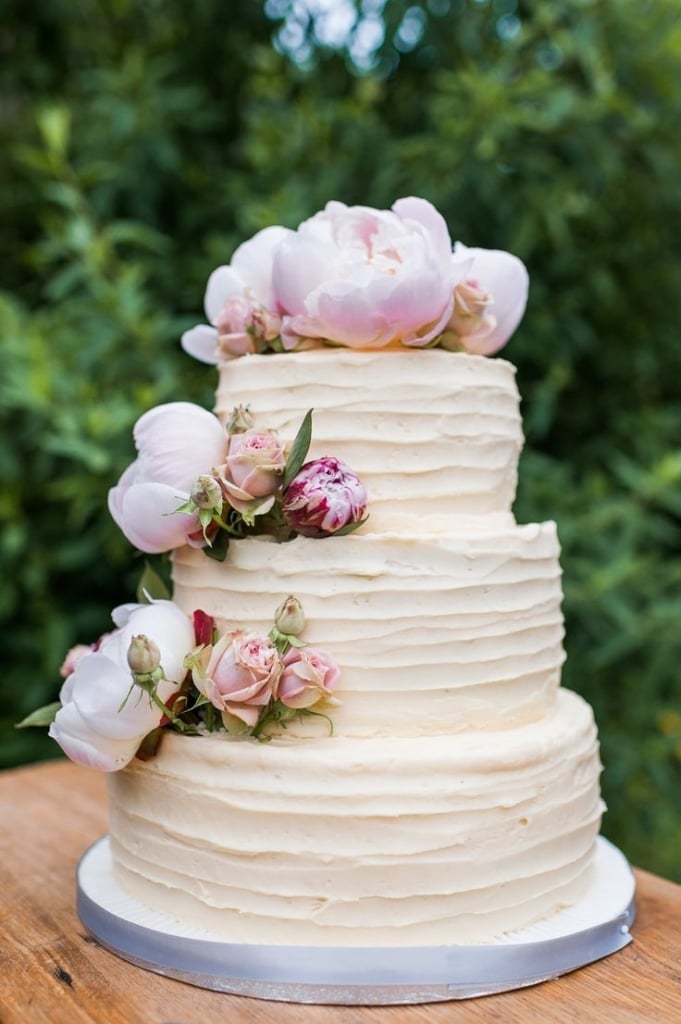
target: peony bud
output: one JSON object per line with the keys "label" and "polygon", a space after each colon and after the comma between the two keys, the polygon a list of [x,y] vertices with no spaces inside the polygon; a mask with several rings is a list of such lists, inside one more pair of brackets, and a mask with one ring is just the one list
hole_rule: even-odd
{"label": "peony bud", "polygon": [[143,634],[132,636],[127,653],[127,659],[129,667],[135,675],[149,675],[159,668],[161,658],[159,648],[155,642]]}
{"label": "peony bud", "polygon": [[305,623],[305,619],[302,607],[298,599],[290,594],[281,604],[276,611],[274,620],[276,629],[281,633],[287,636],[299,636],[303,630]]}
{"label": "peony bud", "polygon": [[341,460],[327,456],[305,464],[291,482],[284,494],[282,511],[289,526],[298,533],[310,537],[320,537],[329,536],[349,526],[360,523],[366,510],[367,495],[364,485],[354,472]]}
{"label": "peony bud", "polygon": [[200,509],[207,509],[216,510],[217,514],[221,512],[223,500],[221,487],[217,479],[213,475],[205,474],[199,477],[194,485],[191,494],[191,501]]}

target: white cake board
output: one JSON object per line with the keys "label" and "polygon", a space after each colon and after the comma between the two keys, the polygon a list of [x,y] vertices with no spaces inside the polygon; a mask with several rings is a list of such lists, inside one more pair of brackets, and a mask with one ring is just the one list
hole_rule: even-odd
{"label": "white cake board", "polygon": [[325,1004],[370,1005],[412,1004],[471,998],[534,985],[598,960],[626,946],[631,940],[629,929],[634,917],[634,877],[622,852],[601,837],[598,841],[591,889],[578,904],[559,912],[548,919],[507,935],[490,945],[465,946],[363,947],[316,947],[231,944],[198,929],[183,926],[173,918],[150,910],[127,894],[114,877],[108,837],[101,838],[82,857],[77,873],[78,913],[83,924],[101,944],[120,957],[145,969],[207,989],[271,1000]]}

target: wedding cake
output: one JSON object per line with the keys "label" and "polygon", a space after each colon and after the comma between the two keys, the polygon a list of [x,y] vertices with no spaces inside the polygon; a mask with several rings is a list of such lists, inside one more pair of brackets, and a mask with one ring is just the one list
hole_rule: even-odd
{"label": "wedding cake", "polygon": [[554,523],[518,525],[512,514],[522,434],[514,367],[494,354],[515,330],[525,307],[528,277],[520,261],[506,253],[455,246],[439,213],[424,200],[404,199],[387,212],[333,203],[295,230],[265,228],[211,276],[205,298],[210,325],[189,330],[182,341],[189,354],[220,367],[215,414],[181,401],[149,411],[135,427],[138,456],[110,494],[110,511],[129,539],[146,553],[172,552],[172,598],[154,595],[148,577],[145,602],[116,609],[113,633],[70,653],[52,734],[72,758],[110,772],[110,842],[116,877],[137,900],[228,942],[316,946],[403,946],[487,943],[580,900],[589,885],[601,814],[598,744],[591,708],[559,683],[564,656],[559,549]]}

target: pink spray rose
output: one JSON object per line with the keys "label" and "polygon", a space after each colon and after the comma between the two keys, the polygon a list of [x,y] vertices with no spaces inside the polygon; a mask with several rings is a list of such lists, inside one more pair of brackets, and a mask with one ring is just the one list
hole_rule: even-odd
{"label": "pink spray rose", "polygon": [[283,670],[279,681],[278,698],[287,707],[298,709],[308,708],[323,698],[330,698],[334,688],[340,677],[340,669],[328,655],[311,647],[299,648],[294,647],[290,649],[283,659]]}
{"label": "pink spray rose", "polygon": [[453,259],[457,260],[464,256],[472,259],[472,266],[465,280],[454,288],[454,308],[443,338],[444,347],[460,348],[472,354],[491,355],[504,346],[517,327],[523,315],[527,301],[529,281],[527,270],[519,259],[508,252],[467,247],[457,242]]}
{"label": "pink spray rose", "polygon": [[157,683],[157,692],[162,702],[167,702],[178,689],[186,674],[184,658],[194,645],[194,630],[188,617],[171,601],[158,601],[148,605],[125,605],[114,610],[113,617],[118,629],[104,637],[97,650],[82,657],[64,682],[60,693],[61,707],[48,731],[72,761],[105,771],[114,771],[123,767],[132,759],[144,737],[161,723],[163,713],[147,693],[134,685],[128,659],[132,638],[141,637],[156,649],[162,677]]}
{"label": "pink spray rose", "polygon": [[453,259],[451,241],[444,219],[428,201],[411,197],[398,200],[389,212],[332,202],[281,241],[273,256],[272,285],[282,316],[282,341],[285,348],[297,348],[301,339],[320,339],[355,348],[378,348],[397,343],[422,347],[442,333],[453,312],[453,289],[466,275],[472,261],[465,253]]}
{"label": "pink spray rose", "polygon": [[221,637],[215,645],[204,648],[194,660],[192,674],[194,683],[199,691],[219,710],[234,716],[251,728],[258,724],[259,708],[265,707],[275,695],[283,664],[275,647],[268,638],[259,634],[238,631]]}
{"label": "pink spray rose", "polygon": [[367,495],[364,485],[354,472],[342,461],[333,457],[327,456],[304,464],[286,490],[283,497],[282,511],[289,526],[298,533],[310,537],[330,536],[345,527],[360,521],[366,509]]}
{"label": "pink spray rose", "polygon": [[199,325],[184,333],[181,344],[185,350],[200,361],[213,364],[259,350],[259,346],[276,338],[279,334],[281,325],[271,287],[272,258],[277,247],[291,232],[283,227],[274,226],[263,229],[235,250],[230,265],[217,268],[209,278],[204,303],[206,315],[212,326]]}
{"label": "pink spray rose", "polygon": [[285,447],[274,431],[262,432],[253,429],[231,435],[226,461],[220,468],[220,478],[230,504],[243,514],[249,511],[261,514],[269,510],[274,502],[274,493],[279,487],[286,463]]}
{"label": "pink spray rose", "polygon": [[227,436],[217,417],[192,403],[176,402],[158,406],[145,413],[135,424],[134,437],[139,456],[124,472],[116,486],[109,491],[109,510],[114,520],[130,542],[140,550],[149,553],[165,552],[183,545],[199,530],[198,513],[175,512],[179,506],[188,501],[197,477],[224,461],[227,445]]}

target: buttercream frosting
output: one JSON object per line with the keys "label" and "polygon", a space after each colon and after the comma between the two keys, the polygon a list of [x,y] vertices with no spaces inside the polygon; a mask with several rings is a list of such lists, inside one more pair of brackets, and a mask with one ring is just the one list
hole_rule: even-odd
{"label": "buttercream frosting", "polygon": [[405,945],[488,942],[578,899],[587,887],[601,812],[598,746],[592,712],[581,698],[559,687],[564,652],[559,547],[554,523],[517,525],[511,511],[522,436],[514,368],[508,362],[441,350],[364,352],[332,349],[237,358],[221,367],[216,410],[225,423],[236,405],[248,405],[258,428],[275,430],[290,445],[308,408],[313,410],[312,459],[330,454],[347,462],[367,486],[369,520],[353,535],[278,543],[263,535],[232,542],[223,564],[190,547],[174,552],[174,600],[187,614],[199,609],[214,617],[221,632],[238,629],[268,632],[276,607],[293,593],[305,608],[305,641],[329,653],[342,672],[329,715],[290,720],[285,732],[262,744],[250,737],[165,735],[158,755],[110,777],[112,853],[120,879],[140,900],[232,942],[326,945]]}
{"label": "buttercream frosting", "polygon": [[421,533],[454,515],[508,512],[515,495],[522,431],[514,367],[508,361],[437,350],[418,351],[389,349],[373,352],[323,348],[307,352],[245,356],[222,365],[215,412],[227,422],[234,406],[248,403],[258,429],[274,429],[290,444],[307,410],[314,410],[310,459],[332,455],[349,464],[368,489],[370,517],[366,530],[396,527]]}
{"label": "buttercream frosting", "polygon": [[578,898],[586,886],[601,810],[598,785],[599,763],[591,709],[577,695],[561,689],[548,715],[516,729],[466,733],[455,736],[307,739],[277,738],[266,744],[214,734],[200,738],[167,734],[155,759],[110,775],[112,849],[121,881],[143,902],[230,941],[315,945],[403,945],[486,942]]}

